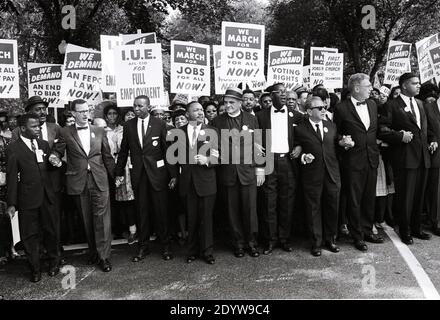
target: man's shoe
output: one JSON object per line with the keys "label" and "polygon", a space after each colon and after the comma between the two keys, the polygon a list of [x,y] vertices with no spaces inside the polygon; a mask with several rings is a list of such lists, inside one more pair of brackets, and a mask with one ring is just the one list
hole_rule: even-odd
{"label": "man's shoe", "polygon": [[132,258],[132,262],[138,262],[142,260],[148,255],[150,254],[150,252],[148,248],[141,248],[140,250],[139,248],[138,254]]}
{"label": "man's shoe", "polygon": [[432,232],[433,232],[434,235],[439,236],[440,236],[440,228],[436,227],[438,228],[433,228]]}
{"label": "man's shoe", "polygon": [[41,272],[32,272],[31,278],[30,281],[34,283],[36,283],[40,281],[41,279]]}
{"label": "man's shoe", "polygon": [[87,265],[94,265],[98,263],[99,262],[99,258],[97,254],[94,254],[90,256],[89,257],[87,261]]}
{"label": "man's shoe", "polygon": [[215,257],[214,259],[213,255],[207,255],[209,256],[205,256],[204,259],[207,264],[215,264]]}
{"label": "man's shoe", "polygon": [[131,245],[135,243],[136,241],[137,234],[135,233],[130,233],[127,240],[128,244]]}
{"label": "man's shoe", "polygon": [[55,265],[50,265],[49,269],[48,274],[50,277],[56,276],[59,272],[60,271],[59,264],[53,264]]}
{"label": "man's shoe", "polygon": [[110,272],[112,270],[112,266],[109,260],[107,259],[102,259],[99,263],[99,265],[103,272]]}
{"label": "man's shoe", "polygon": [[340,250],[340,249],[336,244],[335,242],[331,241],[327,241],[326,244],[327,249],[332,252],[334,253],[338,253]]}
{"label": "man's shoe", "polygon": [[287,252],[292,252],[293,250],[292,246],[288,243],[282,243],[281,246],[282,250],[286,251]]}
{"label": "man's shoe", "polygon": [[346,224],[342,224],[340,227],[340,231],[339,229],[341,235],[345,236],[349,236],[350,234]]}
{"label": "man's shoe", "polygon": [[234,256],[238,258],[240,258],[244,257],[244,250],[241,248],[239,248],[234,251]]}
{"label": "man's shoe", "polygon": [[363,252],[367,251],[368,249],[368,248],[364,241],[358,240],[357,239],[354,243],[355,248]]}
{"label": "man's shoe", "polygon": [[166,245],[163,250],[162,254],[162,258],[167,261],[173,259],[173,255],[169,246],[167,245]]}
{"label": "man's shoe", "polygon": [[413,237],[423,240],[429,240],[431,239],[431,235],[422,231],[416,233],[412,233],[412,237]]}
{"label": "man's shoe", "polygon": [[312,246],[311,250],[311,254],[316,257],[322,256],[321,255],[321,248],[318,246],[314,246],[316,245]]}
{"label": "man's shoe", "polygon": [[249,255],[252,257],[259,257],[260,254],[257,248],[255,247],[250,247],[249,250]]}
{"label": "man's shoe", "polygon": [[264,248],[263,253],[264,255],[268,255],[272,253],[273,249],[273,246],[274,245],[270,244],[268,245]]}
{"label": "man's shoe", "polygon": [[384,239],[380,236],[373,234],[369,234],[371,235],[365,235],[363,240],[371,243],[375,243],[376,244],[385,242],[384,241]]}
{"label": "man's shoe", "polygon": [[401,237],[401,241],[405,244],[407,245],[411,245],[415,242],[413,242],[413,238],[409,235],[404,235],[402,236]]}
{"label": "man's shoe", "polygon": [[196,260],[196,256],[190,255],[192,256],[188,256],[186,260],[187,263],[191,263]]}

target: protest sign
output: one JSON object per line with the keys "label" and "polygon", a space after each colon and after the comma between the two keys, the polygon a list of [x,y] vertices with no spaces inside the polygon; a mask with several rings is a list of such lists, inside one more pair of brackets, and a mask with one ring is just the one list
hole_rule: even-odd
{"label": "protest sign", "polygon": [[156,35],[153,31],[153,33],[147,33],[127,34],[121,34],[122,42],[123,45],[140,44],[147,44],[156,43]]}
{"label": "protest sign", "polygon": [[163,102],[164,87],[163,80],[162,60],[161,43],[155,44],[141,44],[125,45],[119,46],[114,49],[115,68],[117,103],[119,107],[133,106],[134,98],[140,95],[144,95],[149,96],[151,105],[160,106]]}
{"label": "protest sign", "polygon": [[388,50],[387,61],[384,78],[383,84],[391,85],[391,87],[397,86],[399,78],[402,74],[411,71],[410,59],[411,49],[411,44],[398,41],[391,40],[389,44]]}
{"label": "protest sign", "polygon": [[61,83],[60,96],[60,100],[71,101],[77,99],[82,99],[87,101],[87,103],[94,105],[102,101],[101,93],[100,89],[101,85],[101,73],[102,65],[100,52],[90,49],[70,44],[67,44]]}
{"label": "protest sign", "polygon": [[324,80],[324,52],[333,53],[337,53],[338,49],[333,48],[317,47],[311,47],[310,60],[310,82],[309,87],[313,89],[316,85],[323,84]]}
{"label": "protest sign", "polygon": [[343,59],[343,53],[332,53],[324,52],[323,57],[324,55],[324,80],[323,84],[325,88],[330,89],[334,89],[343,88],[343,66],[344,68]]}
{"label": "protest sign", "polygon": [[429,48],[429,57],[434,71],[434,75],[437,83],[440,83],[440,43],[438,43]]}
{"label": "protest sign", "polygon": [[264,50],[265,28],[263,25],[248,24],[228,22],[222,21],[222,28],[221,69],[221,77],[228,80],[238,80],[244,82],[249,82],[253,80],[264,81]]}
{"label": "protest sign", "polygon": [[311,89],[310,86],[310,65],[308,65],[303,67],[303,86],[309,90]]}
{"label": "protest sign", "polygon": [[434,78],[434,72],[431,60],[429,57],[428,49],[435,44],[439,43],[439,34],[435,34],[416,42],[416,47],[421,83],[427,82]]}
{"label": "protest sign", "polygon": [[100,35],[100,42],[102,62],[102,80],[101,87],[102,91],[107,92],[115,92],[116,88],[114,70],[114,53],[113,49],[117,46],[122,44],[122,39],[118,36],[114,36]]}
{"label": "protest sign", "polygon": [[233,80],[222,77],[221,71],[221,67],[222,55],[221,46],[217,45],[213,45],[214,66],[215,88],[215,93],[220,95],[225,93],[226,89],[230,87],[236,87],[243,81],[242,88],[245,88],[247,84],[250,89],[255,90],[255,91],[264,89],[266,85],[265,79],[259,80],[250,80],[248,79],[245,81],[238,79]]}
{"label": "protest sign", "polygon": [[27,62],[28,80],[28,97],[39,96],[45,101],[49,102],[49,107],[60,108],[64,108],[64,103],[59,99],[61,86],[62,72],[62,64],[55,64],[33,63]]}
{"label": "protest sign", "polygon": [[208,45],[199,44],[190,42],[176,41],[171,40],[171,74],[170,91],[173,93],[178,93],[210,96],[210,49]]}
{"label": "protest sign", "polygon": [[18,63],[17,40],[12,40],[0,39],[0,98],[20,98],[19,91],[19,78]]}
{"label": "protest sign", "polygon": [[303,70],[304,50],[296,48],[269,45],[268,61],[267,84],[270,85],[281,82],[285,84],[286,90],[290,91],[290,90],[303,84]]}

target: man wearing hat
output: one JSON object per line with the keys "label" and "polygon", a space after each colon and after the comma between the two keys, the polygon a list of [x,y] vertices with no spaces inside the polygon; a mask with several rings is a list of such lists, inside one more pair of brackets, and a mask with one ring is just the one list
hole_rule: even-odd
{"label": "man wearing hat", "polygon": [[241,110],[243,98],[242,90],[238,88],[227,88],[224,97],[225,113],[214,118],[213,124],[221,133],[221,144],[222,148],[220,164],[218,172],[220,184],[224,189],[225,201],[230,225],[235,256],[239,258],[244,256],[244,250],[249,248],[249,254],[253,257],[258,257],[260,253],[257,249],[256,234],[258,230],[257,211],[256,205],[257,201],[257,186],[264,184],[264,172],[255,167],[254,146],[255,137],[254,133],[258,126],[258,122],[255,116]]}
{"label": "man wearing hat", "polygon": [[261,129],[263,129],[263,146],[267,155],[270,155],[269,159],[273,159],[274,164],[272,172],[266,172],[266,176],[265,183],[263,187],[265,200],[265,207],[263,211],[263,224],[262,229],[265,242],[265,246],[263,254],[271,254],[277,242],[285,252],[292,252],[292,247],[290,243],[292,217],[294,209],[295,192],[297,183],[297,166],[295,158],[299,156],[300,148],[294,148],[294,127],[303,120],[303,116],[296,111],[287,107],[287,97],[285,85],[281,83],[277,83],[270,88],[273,105],[272,108],[263,110],[256,115]]}
{"label": "man wearing hat", "polygon": [[435,152],[438,146],[433,137],[428,137],[428,124],[422,101],[414,98],[420,92],[420,84],[419,77],[413,73],[404,73],[399,80],[401,91],[400,96],[387,102],[385,106],[388,117],[381,130],[381,139],[391,145],[393,157],[392,159],[396,193],[395,198],[400,237],[404,243],[408,245],[413,244],[413,237],[429,241],[430,235],[422,231],[421,221],[428,170],[430,166],[430,151]]}

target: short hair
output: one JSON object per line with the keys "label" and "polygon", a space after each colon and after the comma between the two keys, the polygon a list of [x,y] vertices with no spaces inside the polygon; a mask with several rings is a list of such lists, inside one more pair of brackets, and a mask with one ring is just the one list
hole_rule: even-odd
{"label": "short hair", "polygon": [[252,90],[248,88],[244,90],[243,91],[243,95],[249,93],[247,94],[252,94],[254,97],[255,99],[256,95],[255,92]]}
{"label": "short hair", "polygon": [[418,76],[416,74],[411,72],[409,72],[402,74],[399,78],[399,85],[401,88],[403,84],[408,80],[412,78],[418,78]]}
{"label": "short hair", "polygon": [[186,110],[182,109],[179,109],[175,110],[172,114],[172,119],[174,123],[176,117],[182,116],[182,115],[186,117]]}
{"label": "short hair", "polygon": [[381,92],[380,91],[378,88],[373,87],[372,91],[374,91],[378,94],[380,95]]}
{"label": "short hair", "polygon": [[76,111],[76,105],[81,104],[87,104],[87,102],[85,100],[81,99],[76,99],[71,102],[70,109],[72,111]]}
{"label": "short hair", "polygon": [[215,101],[211,100],[203,104],[203,109],[206,110],[208,106],[212,105],[213,106],[217,109],[216,110],[218,109],[218,105]]}
{"label": "short hair", "polygon": [[148,96],[144,95],[140,95],[136,97],[135,97],[134,101],[138,99],[143,99],[147,101],[149,105],[150,103],[150,98]]}
{"label": "short hair", "polygon": [[328,91],[324,88],[317,88],[315,92],[314,91],[313,96],[318,97],[323,101],[327,100],[326,99],[330,98]]}
{"label": "short hair", "polygon": [[190,101],[186,106],[185,108],[187,112],[191,106],[192,105],[198,103],[196,104],[202,105],[197,101]]}
{"label": "short hair", "polygon": [[105,105],[103,111],[104,116],[108,116],[107,115],[110,110],[115,110],[117,113],[119,117],[120,115],[120,111],[115,102],[111,101],[105,101]]}
{"label": "short hair", "polygon": [[358,85],[364,80],[369,80],[369,76],[367,74],[361,73],[357,73],[352,75],[351,75],[348,81],[348,85],[347,86],[351,93],[352,91],[353,93],[354,86]]}
{"label": "short hair", "polygon": [[28,125],[27,124],[29,119],[33,119],[39,121],[39,117],[36,115],[31,113],[27,113],[19,117],[17,121],[19,127]]}
{"label": "short hair", "polygon": [[305,105],[305,109],[308,110],[312,107],[312,104],[314,101],[323,102],[321,98],[317,96],[313,96],[309,97],[306,101]]}

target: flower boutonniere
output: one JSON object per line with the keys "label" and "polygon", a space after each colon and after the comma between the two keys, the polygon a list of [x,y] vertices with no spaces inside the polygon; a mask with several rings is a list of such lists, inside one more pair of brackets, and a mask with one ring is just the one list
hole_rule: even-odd
{"label": "flower boutonniere", "polygon": [[95,135],[92,131],[91,133],[91,138],[94,139],[95,137]]}

